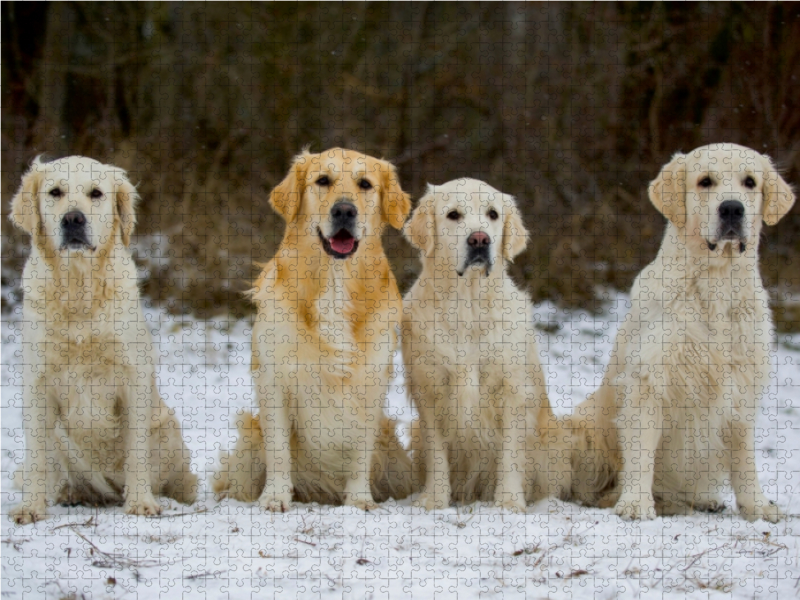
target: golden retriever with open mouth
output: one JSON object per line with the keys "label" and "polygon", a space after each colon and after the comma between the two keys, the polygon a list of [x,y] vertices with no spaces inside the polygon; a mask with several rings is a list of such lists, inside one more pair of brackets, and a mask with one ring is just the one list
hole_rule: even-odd
{"label": "golden retriever with open mouth", "polygon": [[403,498],[411,492],[411,462],[382,411],[389,384],[402,301],[380,240],[385,223],[399,230],[411,208],[408,196],[401,188],[392,164],[354,151],[336,148],[317,154],[305,152],[296,157],[286,178],[273,190],[269,202],[286,221],[286,231],[275,258],[266,265],[251,293],[259,313],[253,329],[252,364],[259,418],[245,414],[239,421],[239,438],[235,450],[222,457],[223,466],[213,486],[215,491],[245,501],[256,500],[267,511],[287,511],[293,500],[350,505],[370,510],[388,497]]}
{"label": "golden retriever with open mouth", "polygon": [[416,478],[425,484],[416,504],[428,510],[448,507],[451,500],[465,502],[488,500],[505,509],[523,511],[527,503],[549,495],[563,495],[570,487],[569,445],[549,405],[537,348],[531,302],[506,273],[506,265],[526,247],[528,235],[513,198],[482,182],[465,178],[430,187],[403,231],[410,242],[422,252],[423,272],[404,299],[402,345],[411,397],[420,414],[412,435]]}
{"label": "golden retriever with open mouth", "polygon": [[758,250],[762,222],[774,226],[792,207],[795,195],[768,158],[748,148],[732,144],[715,144],[674,156],[650,185],[649,199],[670,220],[658,256],[638,277],[631,291],[631,310],[620,327],[601,387],[576,409],[570,420],[581,444],[575,454],[574,497],[589,504],[616,505],[616,514],[629,519],[653,519],[657,514],[680,514],[696,509],[714,512],[723,508],[720,491],[728,480],[732,486],[740,513],[749,520],[764,519],[776,523],[782,516],[779,508],[766,500],[758,480],[755,453],[754,430],[758,402],[770,380],[773,333],[768,297],[759,273]]}
{"label": "golden retriever with open mouth", "polygon": [[190,457],[173,412],[165,406],[156,388],[151,337],[140,307],[135,265],[127,247],[134,228],[137,194],[123,170],[85,157],[74,156],[50,162],[34,161],[12,203],[11,221],[32,236],[31,253],[23,272],[23,409],[26,444],[25,461],[16,478],[22,485],[23,500],[9,515],[21,525],[47,518],[47,501],[96,504],[123,503],[128,514],[153,515],[161,510],[153,494],[162,494],[188,504],[195,500],[197,477],[190,472]]}

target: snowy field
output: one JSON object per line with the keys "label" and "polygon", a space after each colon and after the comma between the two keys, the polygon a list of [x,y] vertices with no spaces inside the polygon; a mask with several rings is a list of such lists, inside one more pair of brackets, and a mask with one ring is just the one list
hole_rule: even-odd
{"label": "snowy field", "polygon": [[[529,507],[526,515],[507,515],[484,503],[429,513],[411,507],[410,501],[390,502],[369,515],[351,508],[300,504],[287,514],[264,514],[254,506],[229,500],[216,502],[207,485],[221,450],[233,444],[231,422],[237,408],[250,407],[253,399],[249,368],[249,324],[245,321],[200,321],[147,308],[160,359],[159,386],[166,403],[176,408],[204,487],[196,504],[188,508],[162,498],[163,514],[160,518],[129,517],[119,509],[52,507],[50,520],[19,528],[6,515],[19,498],[10,481],[23,450],[19,328],[13,317],[2,326],[2,598],[171,598],[461,598],[742,598],[788,598],[800,595],[800,499],[800,335],[779,335],[773,384],[763,401],[756,430],[760,476],[766,495],[792,516],[780,524],[748,523],[729,509],[720,514],[665,518],[642,524],[620,521],[611,510],[589,509],[550,499]],[[568,412],[598,384],[619,322],[627,310],[625,296],[611,296],[603,315],[561,311],[546,303],[535,310],[542,325],[540,351],[547,373],[550,398],[558,413]],[[393,385],[388,409],[402,425],[412,418],[400,371]]]}

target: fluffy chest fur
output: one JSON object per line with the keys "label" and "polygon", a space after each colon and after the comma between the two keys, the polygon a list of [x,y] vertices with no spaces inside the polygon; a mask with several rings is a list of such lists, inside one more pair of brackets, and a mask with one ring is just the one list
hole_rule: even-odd
{"label": "fluffy chest fur", "polygon": [[[683,403],[692,398],[700,398],[710,406],[722,406],[738,410],[742,399],[752,396],[753,390],[760,395],[769,378],[772,329],[767,297],[754,261],[736,263],[729,260],[721,260],[714,264],[686,259],[685,268],[668,270],[663,263],[668,257],[659,257],[655,263],[642,272],[633,291],[634,305],[633,326],[642,328],[637,339],[642,340],[642,364],[653,364],[657,361],[666,366],[666,393],[671,403]],[[659,339],[661,344],[646,343],[649,338]]]}
{"label": "fluffy chest fur", "polygon": [[284,372],[297,372],[302,369],[310,373],[323,384],[334,386],[355,382],[353,376],[378,367],[388,371],[391,353],[395,345],[395,330],[399,320],[401,301],[387,262],[365,256],[354,262],[326,260],[310,265],[304,273],[298,273],[294,264],[278,258],[267,265],[253,292],[253,299],[259,308],[259,321],[256,326],[253,361],[253,368],[257,369],[264,357],[273,355],[282,362],[280,369]]}
{"label": "fluffy chest fur", "polygon": [[526,337],[530,318],[526,299],[507,277],[460,279],[427,278],[423,275],[405,299],[403,322],[404,347],[412,354],[411,360],[420,365],[430,365],[436,374],[435,384],[457,388],[459,407],[465,408],[463,412],[476,414],[493,406],[486,398],[493,398],[508,380],[524,380],[528,350]]}
{"label": "fluffy chest fur", "polygon": [[[119,399],[123,388],[130,384],[136,372],[135,358],[124,344],[126,329],[134,328],[141,317],[135,280],[126,276],[125,265],[133,265],[130,257],[119,266],[123,251],[119,250],[118,255],[94,261],[83,260],[62,264],[55,264],[34,250],[23,275],[26,292],[24,308],[26,339],[37,339],[36,362],[39,374],[45,381],[47,392],[68,432],[76,439],[116,439],[119,435],[120,416]],[[146,342],[141,352],[149,352],[149,339]],[[150,356],[139,356],[141,360],[148,361]]]}
{"label": "fluffy chest fur", "polygon": [[330,272],[320,278],[320,286],[319,293],[311,305],[312,325],[316,325],[320,340],[325,346],[331,349],[333,362],[338,358],[344,363],[352,363],[358,352],[359,348],[356,339],[356,329],[360,324],[356,316],[363,310],[363,306],[358,306],[358,299],[353,297],[349,292],[346,277],[346,272],[342,265],[334,263],[328,267]]}

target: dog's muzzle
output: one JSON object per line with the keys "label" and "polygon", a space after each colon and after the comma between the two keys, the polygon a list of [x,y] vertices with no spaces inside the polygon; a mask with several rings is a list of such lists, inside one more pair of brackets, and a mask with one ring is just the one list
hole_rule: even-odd
{"label": "dog's muzzle", "polygon": [[719,224],[716,239],[717,243],[708,242],[709,250],[715,250],[719,241],[727,241],[738,242],[740,252],[743,253],[746,249],[746,238],[744,234],[744,226],[745,208],[743,204],[736,200],[726,200],[718,206]]}
{"label": "dog's muzzle", "polygon": [[331,256],[338,259],[344,259],[354,254],[358,250],[359,241],[356,237],[358,209],[351,202],[339,201],[331,208],[330,214],[331,230],[335,233],[327,239],[318,228],[318,234],[323,244],[325,251]]}
{"label": "dog's muzzle", "polygon": [[62,238],[61,249],[87,249],[94,250],[94,247],[90,244],[87,233],[87,221],[85,216],[81,211],[75,210],[67,213],[62,217],[61,224],[61,232]]}
{"label": "dog's muzzle", "polygon": [[461,270],[457,272],[459,276],[463,276],[467,269],[473,265],[485,265],[485,275],[489,274],[492,266],[491,262],[490,251],[491,240],[486,232],[478,231],[471,233],[467,240],[468,249],[466,260]]}

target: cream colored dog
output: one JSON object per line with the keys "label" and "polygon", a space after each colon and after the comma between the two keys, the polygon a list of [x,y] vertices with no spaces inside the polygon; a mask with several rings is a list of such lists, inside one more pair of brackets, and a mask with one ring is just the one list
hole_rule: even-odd
{"label": "cream colored dog", "polygon": [[239,420],[240,438],[234,451],[223,456],[223,467],[213,485],[215,491],[247,502],[259,497],[259,504],[269,511],[287,511],[293,499],[351,505],[370,510],[387,497],[403,498],[411,492],[411,462],[383,413],[402,305],[402,301],[380,240],[385,225],[400,229],[410,208],[409,198],[401,189],[394,167],[388,162],[337,147],[319,154],[304,153],[296,157],[287,177],[271,192],[270,203],[288,224],[276,256],[265,267],[251,293],[259,314],[253,328],[252,367],[259,409],[257,419],[245,414]]}
{"label": "cream colored dog", "polygon": [[719,492],[727,479],[732,484],[739,510],[746,519],[777,521],[783,516],[776,506],[765,499],[758,480],[753,429],[759,400],[769,382],[773,333],[767,295],[758,270],[758,248],[762,222],[773,226],[789,211],[795,199],[791,189],[776,171],[769,158],[747,148],[731,144],[715,144],[674,156],[649,187],[650,200],[670,221],[658,256],[638,277],[631,291],[631,309],[619,331],[601,387],[575,410],[570,422],[583,441],[575,456],[574,496],[589,503],[616,501],[616,514],[631,519],[653,519],[657,514],[683,513],[694,508],[713,511],[723,508]]}
{"label": "cream colored dog", "polygon": [[528,235],[512,197],[474,179],[460,179],[429,189],[403,231],[412,244],[422,251],[423,272],[404,300],[402,342],[411,396],[419,411],[419,423],[412,435],[416,471],[425,488],[415,503],[427,509],[444,508],[454,501],[493,500],[499,507],[523,511],[528,501],[569,490],[569,452],[548,401],[537,348],[530,301],[508,276],[505,266],[526,247]]}
{"label": "cream colored dog", "polygon": [[23,500],[10,514],[21,525],[45,518],[47,501],[100,504],[124,502],[128,514],[151,515],[161,512],[154,494],[163,494],[189,504],[196,496],[196,476],[190,473],[190,456],[173,413],[164,404],[156,389],[151,338],[140,307],[135,265],[127,248],[135,223],[134,205],[138,197],[123,170],[85,157],[74,156],[51,162],[34,161],[12,203],[12,221],[32,236],[32,249],[23,274],[23,411],[26,443],[25,462],[16,479],[21,480]]}

